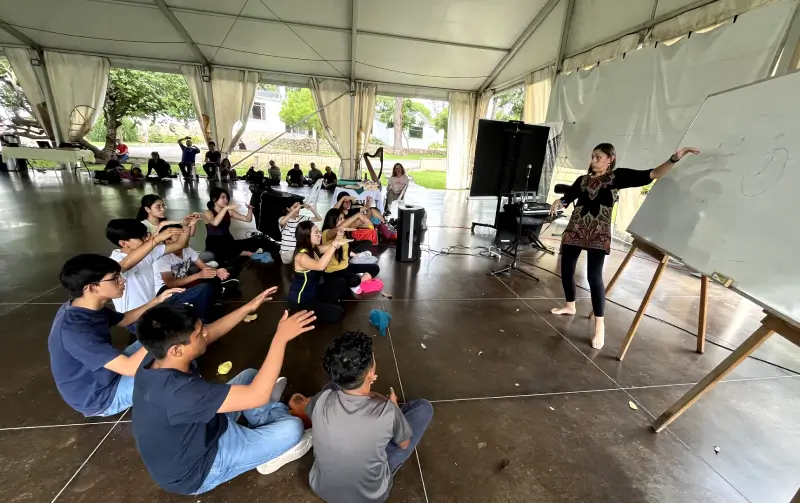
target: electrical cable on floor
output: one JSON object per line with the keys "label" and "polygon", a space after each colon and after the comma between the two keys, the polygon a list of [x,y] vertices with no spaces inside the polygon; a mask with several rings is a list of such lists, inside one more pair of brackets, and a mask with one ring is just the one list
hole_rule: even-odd
{"label": "electrical cable on floor", "polygon": [[[644,313],[645,317],[655,320],[684,332],[696,338],[698,335],[684,328],[657,317]],[[796,375],[800,375],[800,372],[787,368],[775,363],[751,355],[747,357],[772,366]],[[547,272],[561,279],[561,275],[550,270],[532,263],[523,260],[519,260],[524,264]],[[606,301],[633,312],[637,312],[637,310],[620,303],[611,299],[606,298]],[[734,350],[720,343],[710,340],[706,337],[706,341],[710,344],[732,352]],[[587,292],[591,290],[580,285],[576,284],[577,287]]]}

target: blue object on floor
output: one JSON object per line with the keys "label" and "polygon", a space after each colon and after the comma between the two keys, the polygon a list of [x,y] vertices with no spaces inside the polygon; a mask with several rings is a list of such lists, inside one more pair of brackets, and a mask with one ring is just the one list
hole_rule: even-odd
{"label": "blue object on floor", "polygon": [[261,253],[254,253],[251,257],[252,260],[256,260],[259,261],[263,263],[270,263],[274,262],[274,260],[269,252],[263,252]]}
{"label": "blue object on floor", "polygon": [[378,328],[381,336],[385,336],[388,327],[392,317],[388,312],[383,311],[375,309],[372,309],[370,312],[369,323],[374,326]]}

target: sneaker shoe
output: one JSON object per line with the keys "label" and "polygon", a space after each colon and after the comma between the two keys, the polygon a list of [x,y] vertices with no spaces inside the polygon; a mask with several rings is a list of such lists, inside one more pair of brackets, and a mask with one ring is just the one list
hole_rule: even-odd
{"label": "sneaker shoe", "polygon": [[236,288],[240,285],[240,281],[238,279],[234,278],[228,278],[220,283],[223,287],[227,287],[232,289]]}
{"label": "sneaker shoe", "polygon": [[273,390],[270,396],[270,403],[280,402],[284,391],[287,385],[287,381],[286,377],[279,377],[274,385]]}
{"label": "sneaker shoe", "polygon": [[265,475],[273,473],[283,466],[304,456],[312,448],[312,430],[307,428],[304,432],[300,440],[296,445],[277,457],[269,461],[258,466],[257,471],[261,474]]}
{"label": "sneaker shoe", "polygon": [[356,286],[358,287],[354,287],[350,288],[353,293],[357,295],[360,295],[362,292],[362,290],[360,286]]}
{"label": "sneaker shoe", "polygon": [[219,268],[219,266],[218,262],[214,261],[209,261],[205,264],[212,268]]}

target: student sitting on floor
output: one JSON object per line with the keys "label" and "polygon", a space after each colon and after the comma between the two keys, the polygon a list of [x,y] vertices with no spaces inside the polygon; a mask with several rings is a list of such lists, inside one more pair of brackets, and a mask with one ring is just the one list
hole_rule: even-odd
{"label": "student sitting on floor", "polygon": [[[120,263],[122,277],[127,281],[123,296],[113,300],[117,312],[126,312],[137,308],[153,300],[156,296],[154,263],[163,255],[173,253],[186,247],[189,240],[189,231],[187,227],[168,229],[151,237],[142,223],[133,219],[114,219],[107,224],[106,237],[114,244],[120,247],[111,253],[111,258]],[[214,301],[214,287],[209,284],[199,284],[169,298],[169,303],[188,303],[194,305],[201,317],[205,317]],[[165,245],[165,241],[174,236],[178,237],[177,241]]]}
{"label": "student sitting on floor", "polygon": [[[187,305],[163,306],[149,310],[138,322],[138,338],[149,353],[136,373],[133,400],[133,433],[139,453],[149,473],[158,485],[170,492],[191,495],[204,493],[233,478],[254,468],[263,474],[273,473],[282,466],[303,456],[311,448],[311,431],[304,432],[303,422],[290,414],[287,406],[280,402],[287,380],[279,376],[287,344],[301,334],[313,330],[314,314],[304,311],[289,317],[285,312],[272,339],[269,351],[260,370],[246,369],[226,384],[209,382],[191,369],[191,362],[204,353],[207,346],[229,332],[249,314],[255,311],[278,288],[271,288],[240,308],[208,326],[203,326],[193,308]],[[249,424],[246,428],[238,423],[242,414]]]}
{"label": "student sitting on floor", "polygon": [[151,159],[148,160],[147,171],[146,177],[149,179],[152,171],[155,171],[157,180],[171,177],[171,169],[170,165],[166,160],[162,159],[157,151],[153,151],[151,154]]}
{"label": "student sitting on floor", "polygon": [[281,181],[281,172],[280,167],[277,166],[274,160],[269,160],[269,167],[268,171],[269,177],[269,185],[280,185]]}
{"label": "student sitting on floor", "polygon": [[[166,220],[166,205],[160,196],[153,194],[149,194],[142,197],[139,209],[137,213],[136,219],[141,221],[146,226],[148,231],[152,235],[156,235],[165,225],[174,224],[185,223],[189,226],[190,232],[190,238],[195,236],[197,223],[202,218],[202,214],[198,213],[192,213],[186,216],[193,216],[184,222]],[[216,263],[211,263],[214,258],[213,253],[205,251],[199,253],[199,257],[214,268]]]}
{"label": "student sitting on floor", "polygon": [[[287,214],[279,220],[279,226],[281,230],[281,245],[280,254],[283,264],[291,264],[293,260],[296,243],[295,237],[297,226],[300,222],[308,220],[315,222],[320,222],[322,218],[313,206],[303,205],[299,202],[295,202],[292,207],[287,210]],[[310,219],[306,216],[298,215],[302,208],[308,208],[313,212],[314,217]]]}
{"label": "student sitting on floor", "polygon": [[311,161],[310,168],[308,174],[308,180],[310,185],[313,185],[319,179],[323,177],[323,173],[317,168],[315,163]]}
{"label": "student sitting on floor", "polygon": [[132,406],[133,376],[147,353],[137,341],[121,352],[112,346],[110,327],[118,325],[124,327],[135,323],[144,312],[182,290],[167,290],[149,302],[127,312],[117,312],[106,307],[107,301],[122,298],[126,280],[122,277],[120,264],[110,258],[94,254],[84,254],[72,258],[65,263],[60,272],[60,281],[72,299],[62,305],[55,316],[48,339],[51,371],[60,394],[67,404],[87,417],[114,415]]}
{"label": "student sitting on floor", "polygon": [[[325,282],[333,278],[340,278],[344,279],[353,292],[357,294],[361,293],[360,285],[378,276],[380,269],[376,264],[355,264],[349,262],[350,247],[347,242],[334,254],[325,270]],[[366,217],[359,214],[346,220],[344,215],[334,208],[328,211],[325,217],[322,233],[322,244],[328,244],[344,236],[344,232],[354,230],[347,227],[349,221],[353,219],[361,219]]]}
{"label": "student sitting on floor", "polygon": [[336,252],[347,242],[342,236],[337,236],[329,246],[321,245],[321,231],[310,221],[306,220],[297,224],[296,237],[296,247],[294,255],[294,275],[289,290],[288,298],[290,309],[293,313],[300,310],[313,310],[316,314],[319,323],[335,323],[339,321],[344,313],[340,300],[347,294],[347,286],[344,279],[333,277],[321,284],[323,273]]}
{"label": "student sitting on floor", "polygon": [[325,173],[323,176],[323,188],[326,190],[334,190],[336,187],[338,182],[336,174],[332,170],[330,166],[325,166]]}
{"label": "student sitting on floor", "polygon": [[290,188],[291,187],[303,187],[304,183],[304,176],[299,164],[294,164],[293,168],[287,172],[286,180]]}
{"label": "student sitting on floor", "polygon": [[[219,298],[227,287],[238,286],[239,280],[231,277],[227,270],[223,268],[214,268],[207,265],[191,247],[187,247],[165,255],[156,260],[154,268],[155,274],[155,288],[158,293],[168,288],[188,288],[206,282],[214,286],[215,293],[214,298]],[[172,228],[181,228],[181,224],[171,224],[162,228],[160,233]],[[165,242],[169,245],[178,241],[178,236],[172,236]],[[198,272],[190,273],[195,268]]]}
{"label": "student sitting on floor", "polygon": [[222,161],[220,165],[220,175],[222,181],[237,181],[238,176],[229,159],[225,157]]}
{"label": "student sitting on floor", "polygon": [[206,224],[207,235],[205,243],[208,251],[212,252],[220,265],[232,266],[238,257],[249,257],[260,248],[259,240],[255,238],[236,240],[230,232],[231,219],[235,219],[244,222],[251,222],[253,217],[253,207],[247,203],[248,212],[245,216],[236,211],[239,205],[230,202],[230,196],[227,190],[215,186],[210,193],[210,200],[207,205],[208,209],[203,214]]}
{"label": "student sitting on floor", "polygon": [[395,393],[391,388],[388,398],[370,390],[377,378],[376,363],[372,348],[372,339],[362,332],[347,332],[332,341],[327,349],[322,363],[332,382],[310,400],[305,410],[313,426],[314,463],[309,476],[309,483],[315,494],[329,503],[374,503],[387,501],[393,483],[393,477],[405,461],[411,456],[433,417],[433,407],[426,399],[412,400],[399,407]]}

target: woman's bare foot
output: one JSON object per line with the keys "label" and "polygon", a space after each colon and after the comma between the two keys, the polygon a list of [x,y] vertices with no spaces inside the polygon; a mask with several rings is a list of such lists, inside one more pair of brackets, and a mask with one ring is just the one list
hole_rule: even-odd
{"label": "woman's bare foot", "polygon": [[575,301],[571,302],[566,302],[565,306],[561,308],[555,308],[551,309],[551,314],[562,315],[572,315],[576,314]]}
{"label": "woman's bare foot", "polygon": [[371,280],[372,278],[372,276],[368,273],[364,273],[361,277],[361,284]]}
{"label": "woman's bare foot", "polygon": [[595,322],[594,335],[591,342],[592,349],[601,349],[604,345],[604,317],[595,317]]}

